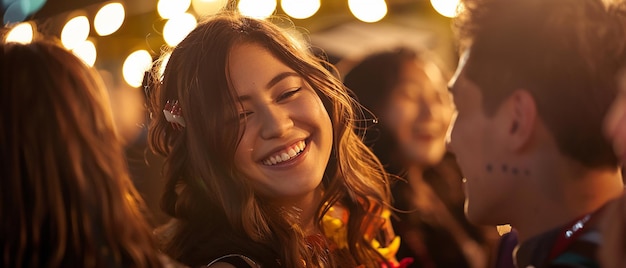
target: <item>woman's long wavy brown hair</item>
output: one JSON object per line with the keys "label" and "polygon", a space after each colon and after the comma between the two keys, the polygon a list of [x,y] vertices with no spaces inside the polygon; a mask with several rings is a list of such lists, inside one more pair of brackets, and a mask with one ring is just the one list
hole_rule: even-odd
{"label": "woman's long wavy brown hair", "polygon": [[39,41],[28,45],[12,43],[3,45],[0,53],[1,77],[0,104],[2,108],[0,119],[3,129],[0,133],[0,145],[2,173],[0,183],[0,240],[2,256],[0,262],[1,267],[160,267],[157,245],[153,241],[149,225],[143,217],[143,204],[129,177],[121,145],[116,135],[106,92],[97,74],[71,53],[52,42]]}
{"label": "woman's long wavy brown hair", "polygon": [[[306,247],[303,234],[294,228],[265,200],[257,195],[249,184],[235,169],[234,154],[240,138],[240,125],[229,120],[236,117],[238,104],[228,78],[228,56],[232,47],[245,43],[257,44],[265,48],[278,59],[302,76],[316,91],[325,103],[333,125],[333,146],[330,160],[322,180],[324,196],[317,213],[316,222],[320,224],[322,218],[331,206],[339,203],[349,210],[348,231],[348,260],[339,257],[331,258],[330,267],[346,267],[346,263],[377,267],[384,261],[366,238],[381,225],[380,212],[389,202],[387,177],[378,161],[353,130],[359,123],[360,110],[343,85],[328,69],[329,65],[312,55],[309,50],[275,23],[249,18],[230,12],[222,12],[199,24],[172,52],[162,77],[155,71],[150,107],[152,118],[149,129],[149,140],[152,149],[167,158],[164,173],[167,183],[162,202],[163,209],[176,219],[173,224],[163,229],[164,251],[187,265],[201,265],[221,255],[229,253],[243,253],[270,267],[277,266],[276,260],[284,267],[303,267],[303,262],[316,264],[315,253]],[[176,130],[165,120],[162,111],[167,100],[178,100],[183,110],[186,126],[183,131]]]}

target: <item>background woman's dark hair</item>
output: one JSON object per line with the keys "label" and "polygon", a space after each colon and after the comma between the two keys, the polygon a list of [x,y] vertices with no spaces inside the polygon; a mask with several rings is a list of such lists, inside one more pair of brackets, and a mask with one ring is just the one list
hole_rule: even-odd
{"label": "background woman's dark hair", "polygon": [[36,42],[26,45],[11,43],[2,45],[0,52],[1,77],[0,104],[3,108],[0,118],[3,128],[0,134],[0,146],[2,178],[0,182],[0,230],[2,259],[1,267],[157,267],[161,265],[148,223],[143,217],[143,203],[133,186],[127,171],[122,148],[116,135],[106,92],[97,74],[71,53],[51,42]]}
{"label": "background woman's dark hair", "polygon": [[398,155],[398,144],[392,132],[387,130],[384,122],[379,121],[377,117],[383,113],[393,91],[400,81],[400,75],[404,65],[413,61],[420,59],[420,55],[414,50],[404,47],[399,47],[394,49],[377,52],[367,56],[350,69],[346,74],[343,80],[344,85],[349,88],[359,103],[368,109],[368,113],[364,114],[366,118],[361,128],[365,130],[364,143],[370,147],[379,159],[385,166],[386,171],[395,175],[401,175],[405,170],[405,166],[404,159]]}

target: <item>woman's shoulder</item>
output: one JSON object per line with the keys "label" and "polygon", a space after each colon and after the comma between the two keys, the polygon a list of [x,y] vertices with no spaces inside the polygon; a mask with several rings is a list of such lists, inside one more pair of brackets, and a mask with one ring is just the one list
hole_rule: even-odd
{"label": "woman's shoulder", "polygon": [[206,267],[215,268],[258,268],[262,267],[249,257],[241,254],[228,254],[215,259],[206,265]]}

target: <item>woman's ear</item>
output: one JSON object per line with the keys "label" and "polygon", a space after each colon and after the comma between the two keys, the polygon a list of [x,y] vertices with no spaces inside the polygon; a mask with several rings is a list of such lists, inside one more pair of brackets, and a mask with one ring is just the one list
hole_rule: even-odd
{"label": "woman's ear", "polygon": [[508,121],[508,125],[509,145],[511,150],[516,151],[522,150],[531,140],[536,129],[537,112],[536,103],[531,93],[526,90],[521,89],[513,92],[507,101],[510,109],[509,112],[510,117]]}

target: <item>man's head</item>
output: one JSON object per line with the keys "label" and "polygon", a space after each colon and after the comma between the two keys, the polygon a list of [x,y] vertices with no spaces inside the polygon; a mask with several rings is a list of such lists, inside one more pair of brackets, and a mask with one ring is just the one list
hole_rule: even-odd
{"label": "man's head", "polygon": [[610,147],[601,134],[601,123],[608,106],[617,94],[615,78],[619,63],[619,58],[624,56],[624,26],[619,27],[610,10],[599,0],[465,0],[466,12],[457,22],[461,40],[472,48],[465,69],[465,76],[479,86],[484,99],[484,108],[487,115],[493,115],[500,103],[514,91],[520,89],[528,90],[534,97],[539,115],[553,134],[562,153],[590,167],[605,166],[614,166],[616,161]]}
{"label": "man's head", "polygon": [[[483,213],[507,205],[514,192],[524,181],[521,177],[530,175],[534,171],[519,163],[511,162],[511,155],[526,153],[530,142],[541,135],[553,140],[558,154],[586,168],[616,167],[617,161],[610,146],[602,134],[602,120],[617,91],[615,76],[625,53],[624,25],[618,23],[621,10],[616,7],[609,8],[599,0],[464,0],[465,12],[455,21],[465,53],[465,60],[461,62],[451,88],[458,108],[458,116],[452,135],[452,147],[469,182],[485,186],[478,189],[468,182],[468,216],[475,221],[482,221]],[[487,177],[501,177],[489,182]],[[538,132],[538,124],[546,131]],[[489,191],[489,187],[499,187],[494,191]]]}

